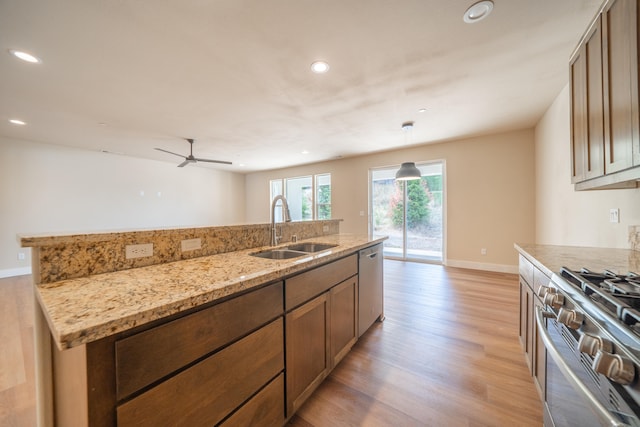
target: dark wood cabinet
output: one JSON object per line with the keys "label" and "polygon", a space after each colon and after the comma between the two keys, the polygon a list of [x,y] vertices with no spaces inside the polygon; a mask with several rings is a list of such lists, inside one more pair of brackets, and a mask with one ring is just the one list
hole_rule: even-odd
{"label": "dark wood cabinet", "polygon": [[64,351],[53,348],[55,403],[55,424],[67,426],[118,426],[173,425],[206,426],[284,425],[287,421],[350,350],[358,337],[358,254],[353,254],[236,296],[128,331]]}
{"label": "dark wood cabinet", "polygon": [[605,35],[603,46],[604,95],[605,101],[605,165],[606,173],[614,173],[640,164],[638,113],[638,47],[637,43],[638,31],[638,0],[616,0],[608,2],[602,13],[603,31]]}
{"label": "dark wood cabinet", "polygon": [[570,69],[571,93],[571,106],[572,178],[574,183],[602,176],[605,172],[604,163],[604,112],[602,58],[602,40],[601,19],[597,19],[587,34],[584,42],[571,60]]}
{"label": "dark wood cabinet", "polygon": [[281,317],[275,321],[163,382],[117,407],[118,426],[153,426],[166,425],[211,426],[220,422],[282,371],[284,366],[283,322]]}
{"label": "dark wood cabinet", "polygon": [[287,399],[287,415],[294,413],[326,377],[331,368],[329,353],[329,302],[328,293],[325,293],[290,312],[286,316],[286,329]]}
{"label": "dark wood cabinet", "polygon": [[[54,350],[54,385],[64,388],[56,391],[55,414],[56,426],[117,426],[171,425],[212,426],[228,419],[247,420],[265,414],[276,425],[284,424],[284,387],[273,383],[279,376],[284,381],[285,360],[283,282],[277,282],[209,306],[177,318],[113,336],[65,351]],[[272,392],[280,388],[279,398]]]}
{"label": "dark wood cabinet", "polygon": [[358,310],[358,276],[355,276],[332,288],[330,292],[330,355],[332,366],[336,366],[352,348],[358,337],[358,326],[357,322]]}
{"label": "dark wood cabinet", "polygon": [[535,384],[543,400],[545,395],[546,359],[546,351],[541,338],[538,333],[535,310],[539,306],[544,305],[537,293],[540,286],[548,286],[550,278],[547,276],[524,257],[520,256],[519,264],[520,308],[519,333],[521,345],[523,349],[526,361]]}
{"label": "dark wood cabinet", "polygon": [[640,176],[640,134],[638,96],[638,0],[608,0],[585,34],[570,60],[570,77],[572,180],[577,190],[605,188],[629,188],[637,186],[636,181]]}
{"label": "dark wood cabinet", "polygon": [[305,401],[354,344],[357,338],[357,326],[358,312],[357,308],[358,276],[357,254],[332,262],[330,270],[323,266],[285,280],[285,306],[287,310],[286,317],[286,366],[287,416],[291,416]]}

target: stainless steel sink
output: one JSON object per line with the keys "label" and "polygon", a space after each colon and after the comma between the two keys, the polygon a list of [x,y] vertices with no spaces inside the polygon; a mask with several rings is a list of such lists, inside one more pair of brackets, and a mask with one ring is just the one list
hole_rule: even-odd
{"label": "stainless steel sink", "polygon": [[300,257],[309,254],[304,252],[286,249],[273,249],[271,250],[267,250],[250,254],[251,256],[260,257],[262,258],[279,260],[284,259],[288,259]]}
{"label": "stainless steel sink", "polygon": [[313,253],[321,251],[332,248],[337,246],[336,244],[332,244],[318,243],[309,242],[307,243],[301,243],[287,246],[287,250],[299,251],[309,253]]}

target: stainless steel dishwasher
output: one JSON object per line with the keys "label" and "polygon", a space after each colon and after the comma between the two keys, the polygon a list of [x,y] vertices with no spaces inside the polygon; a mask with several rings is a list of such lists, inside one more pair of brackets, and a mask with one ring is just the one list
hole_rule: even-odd
{"label": "stainless steel dishwasher", "polygon": [[376,320],[384,320],[383,307],[383,245],[381,243],[359,251],[359,332],[358,337],[362,336]]}

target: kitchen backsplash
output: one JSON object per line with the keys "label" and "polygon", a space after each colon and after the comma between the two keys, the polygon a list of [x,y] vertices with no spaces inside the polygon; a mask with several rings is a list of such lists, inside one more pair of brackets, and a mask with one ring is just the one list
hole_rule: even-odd
{"label": "kitchen backsplash", "polygon": [[[32,268],[35,283],[50,283],[63,280],[181,260],[198,257],[265,246],[270,245],[270,224],[251,224],[247,225],[153,230],[49,236],[20,236],[21,246],[32,248]],[[283,242],[290,242],[294,234],[301,240],[332,234],[338,234],[341,220],[292,222],[282,225]],[[153,243],[153,255],[148,257],[125,259],[126,246]],[[201,248],[183,252],[181,241],[200,238]]]}
{"label": "kitchen backsplash", "polygon": [[629,226],[629,238],[630,248],[633,250],[640,251],[640,226]]}

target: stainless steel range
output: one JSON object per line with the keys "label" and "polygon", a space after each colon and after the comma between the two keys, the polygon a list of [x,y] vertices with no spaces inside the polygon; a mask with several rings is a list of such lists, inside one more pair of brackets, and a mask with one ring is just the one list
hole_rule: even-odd
{"label": "stainless steel range", "polygon": [[544,308],[538,307],[536,314],[538,330],[547,350],[547,374],[545,426],[640,426],[640,385],[638,379],[640,371],[640,277],[636,274],[618,275],[608,271],[594,272],[584,269],[578,271],[562,268],[561,273],[553,275],[548,287],[541,287],[538,294],[544,300]]}

